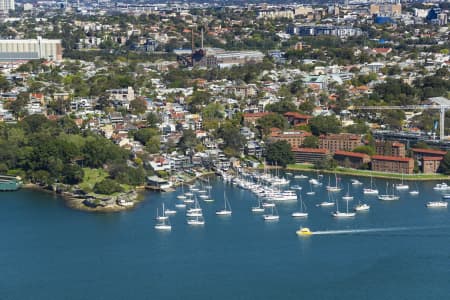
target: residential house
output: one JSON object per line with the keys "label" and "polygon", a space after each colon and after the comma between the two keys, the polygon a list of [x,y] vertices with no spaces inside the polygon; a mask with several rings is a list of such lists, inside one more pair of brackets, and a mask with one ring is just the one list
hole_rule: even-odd
{"label": "residential house", "polygon": [[309,123],[309,120],[313,117],[308,115],[298,113],[296,112],[286,112],[284,115],[284,116],[291,125],[296,126],[301,125],[305,125]]}

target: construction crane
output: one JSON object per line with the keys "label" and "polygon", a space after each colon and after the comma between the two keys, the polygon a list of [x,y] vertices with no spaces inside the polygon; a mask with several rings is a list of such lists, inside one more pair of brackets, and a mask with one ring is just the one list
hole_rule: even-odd
{"label": "construction crane", "polygon": [[445,116],[446,110],[450,109],[450,105],[439,105],[432,104],[428,105],[417,105],[395,106],[352,106],[347,109],[350,110],[394,110],[398,109],[405,110],[440,110],[440,123],[439,121],[440,129],[440,140],[443,141],[445,137],[444,131],[445,127],[444,125],[445,121]]}

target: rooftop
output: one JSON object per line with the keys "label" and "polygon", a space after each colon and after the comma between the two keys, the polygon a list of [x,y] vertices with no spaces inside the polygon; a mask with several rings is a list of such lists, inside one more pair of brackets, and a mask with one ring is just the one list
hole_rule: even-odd
{"label": "rooftop", "polygon": [[330,152],[326,149],[310,148],[292,148],[292,152],[296,152],[311,153],[317,153],[326,154]]}
{"label": "rooftop", "polygon": [[345,151],[337,150],[336,152],[335,150],[335,155],[340,155],[353,157],[362,158],[369,158],[370,156],[364,153],[360,153],[354,152]]}
{"label": "rooftop", "polygon": [[434,154],[437,155],[446,155],[447,152],[445,151],[429,149],[416,148],[412,148],[411,150],[416,153]]}
{"label": "rooftop", "polygon": [[405,162],[409,162],[414,160],[411,158],[403,157],[391,156],[375,155],[371,157],[373,161],[374,160],[381,160],[388,161]]}

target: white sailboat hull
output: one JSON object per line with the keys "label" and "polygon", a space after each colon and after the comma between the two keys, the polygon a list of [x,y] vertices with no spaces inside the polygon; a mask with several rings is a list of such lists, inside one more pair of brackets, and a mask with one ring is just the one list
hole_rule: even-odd
{"label": "white sailboat hull", "polygon": [[279,216],[277,215],[263,215],[263,219],[267,221],[279,220]]}
{"label": "white sailboat hull", "polygon": [[158,224],[154,226],[155,229],[160,230],[171,230],[171,225],[168,225]]}
{"label": "white sailboat hull", "polygon": [[333,217],[340,218],[354,217],[357,214],[353,212],[334,212],[332,213]]}
{"label": "white sailboat hull", "polygon": [[308,213],[304,212],[293,212],[291,216],[294,217],[307,217],[308,215]]}

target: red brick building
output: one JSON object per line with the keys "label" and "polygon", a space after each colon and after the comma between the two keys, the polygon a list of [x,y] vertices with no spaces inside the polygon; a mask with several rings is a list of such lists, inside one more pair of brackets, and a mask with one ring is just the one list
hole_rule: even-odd
{"label": "red brick building", "polygon": [[375,144],[375,146],[376,154],[381,155],[390,156],[394,156],[405,157],[406,155],[405,145],[402,143],[395,141],[381,141],[377,140]]}
{"label": "red brick building", "polygon": [[421,172],[426,173],[435,173],[438,171],[440,164],[447,152],[439,150],[412,148],[411,150],[413,154],[413,159],[417,160],[419,168],[420,168]]}
{"label": "red brick building", "polygon": [[314,163],[321,160],[325,160],[330,158],[330,154],[328,150],[327,149],[305,148],[294,148],[293,147],[292,152],[294,155],[296,163]]}
{"label": "red brick building", "polygon": [[337,161],[338,165],[348,168],[352,168],[356,169],[360,168],[364,165],[369,163],[371,160],[369,155],[362,153],[358,153],[345,151],[337,150],[334,155],[334,159]]}
{"label": "red brick building", "polygon": [[392,156],[375,155],[371,157],[372,161],[372,170],[375,171],[395,173],[408,174],[412,174],[414,169],[414,161],[412,158]]}
{"label": "red brick building", "polygon": [[272,132],[269,138],[270,143],[271,142],[282,141],[286,141],[290,144],[292,148],[298,148],[302,146],[305,138],[312,135],[310,132],[302,131],[291,131],[279,132],[273,131],[275,132]]}
{"label": "red brick building", "polygon": [[357,147],[363,145],[361,141],[361,136],[354,134],[343,133],[341,134],[331,134],[323,135],[319,136],[319,148],[323,149],[327,149],[329,152],[334,153],[339,150],[346,151],[353,151]]}

